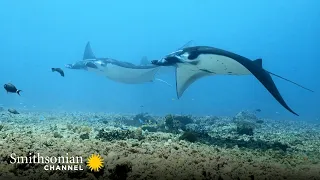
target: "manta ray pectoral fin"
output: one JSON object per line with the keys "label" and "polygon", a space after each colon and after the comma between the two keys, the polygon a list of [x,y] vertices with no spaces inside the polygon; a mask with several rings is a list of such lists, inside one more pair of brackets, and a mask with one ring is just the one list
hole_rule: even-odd
{"label": "manta ray pectoral fin", "polygon": [[194,82],[202,77],[206,76],[213,75],[212,73],[198,69],[198,67],[194,65],[186,63],[177,63],[176,72],[176,86],[177,98],[179,99],[187,88]]}
{"label": "manta ray pectoral fin", "polygon": [[83,56],[83,60],[92,59],[96,59],[96,58],[93,52],[91,47],[90,42],[87,42]]}

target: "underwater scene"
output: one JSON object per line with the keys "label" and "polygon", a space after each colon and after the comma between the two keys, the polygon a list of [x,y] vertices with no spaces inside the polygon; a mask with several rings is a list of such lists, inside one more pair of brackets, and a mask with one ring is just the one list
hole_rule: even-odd
{"label": "underwater scene", "polygon": [[279,180],[286,179],[302,180],[307,179],[320,180],[320,82],[319,78],[320,56],[320,1],[314,0],[271,1],[243,0],[184,0],[169,1],[123,0],[114,1],[96,0],[43,1],[37,0],[19,1],[0,1],[0,49],[1,55],[0,78],[3,88],[0,92],[0,180],[147,180],[151,179],[160,180]]}

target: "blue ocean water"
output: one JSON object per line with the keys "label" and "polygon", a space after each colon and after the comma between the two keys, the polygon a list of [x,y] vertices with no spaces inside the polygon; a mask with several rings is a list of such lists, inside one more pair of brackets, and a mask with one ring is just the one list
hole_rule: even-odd
{"label": "blue ocean water", "polygon": [[[140,105],[144,105],[144,110],[154,114],[178,113],[198,115],[233,115],[242,110],[261,109],[260,116],[276,119],[294,119],[313,121],[320,117],[319,111],[320,97],[319,73],[320,45],[319,39],[320,25],[320,2],[315,0],[269,1],[238,0],[216,1],[203,0],[173,1],[152,1],[138,0],[134,1],[72,0],[38,1],[40,0],[21,1],[0,1],[0,33],[1,73],[0,80],[3,84],[10,82],[23,90],[21,97],[14,94],[7,94],[4,89],[0,95],[0,104],[6,107],[30,110],[49,110],[111,112],[128,113],[141,111]],[[50,72],[52,67],[62,67],[66,64],[81,60],[85,43],[90,40],[93,49],[98,56],[109,57],[138,64],[142,56],[147,56],[151,59],[158,59],[180,47],[189,40],[195,41],[196,45],[206,45],[228,50],[252,59],[262,58],[264,68],[304,85],[316,91],[311,93],[278,78],[273,78],[285,100],[292,109],[299,113],[301,117],[296,117],[282,107],[253,76],[212,76],[201,79],[192,85],[178,101],[176,97],[175,87],[170,87],[158,82],[138,85],[121,84],[89,72],[64,69],[66,75],[63,79],[58,74]],[[175,84],[174,70],[170,72],[159,74],[160,78]]]}

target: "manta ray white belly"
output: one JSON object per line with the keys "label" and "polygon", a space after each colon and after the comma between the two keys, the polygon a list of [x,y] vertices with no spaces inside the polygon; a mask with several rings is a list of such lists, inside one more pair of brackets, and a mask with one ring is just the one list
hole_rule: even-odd
{"label": "manta ray white belly", "polygon": [[179,99],[186,89],[194,82],[202,77],[206,76],[217,75],[247,75],[251,74],[251,72],[235,60],[231,58],[224,56],[212,54],[200,54],[197,58],[191,61],[198,63],[177,63],[176,74],[176,85],[177,95]]}
{"label": "manta ray white belly", "polygon": [[251,74],[249,70],[235,60],[226,56],[217,55],[213,54],[201,54],[203,55],[199,55],[197,59],[198,63],[196,66],[201,70],[206,70],[211,73],[213,74],[220,75],[246,75]]}
{"label": "manta ray white belly", "polygon": [[155,75],[157,72],[159,68],[158,67],[147,69],[139,69],[127,68],[111,64],[107,64],[105,67],[101,66],[98,66],[98,69],[94,69],[90,68],[90,71],[95,72],[108,78],[115,81],[124,83],[133,84],[143,83],[147,82],[151,82],[155,79]]}

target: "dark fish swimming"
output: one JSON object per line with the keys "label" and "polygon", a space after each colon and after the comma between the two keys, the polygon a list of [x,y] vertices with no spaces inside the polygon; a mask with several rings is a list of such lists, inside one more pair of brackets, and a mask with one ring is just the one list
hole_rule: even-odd
{"label": "dark fish swimming", "polygon": [[64,71],[60,68],[51,68],[52,70],[52,72],[58,72],[63,78],[64,76]]}
{"label": "dark fish swimming", "polygon": [[8,94],[9,92],[12,93],[17,93],[20,97],[20,92],[23,90],[18,90],[13,84],[9,83],[8,83],[4,85],[4,87]]}
{"label": "dark fish swimming", "polygon": [[8,113],[9,112],[13,114],[21,114],[15,109],[10,109],[12,108],[8,109]]}

